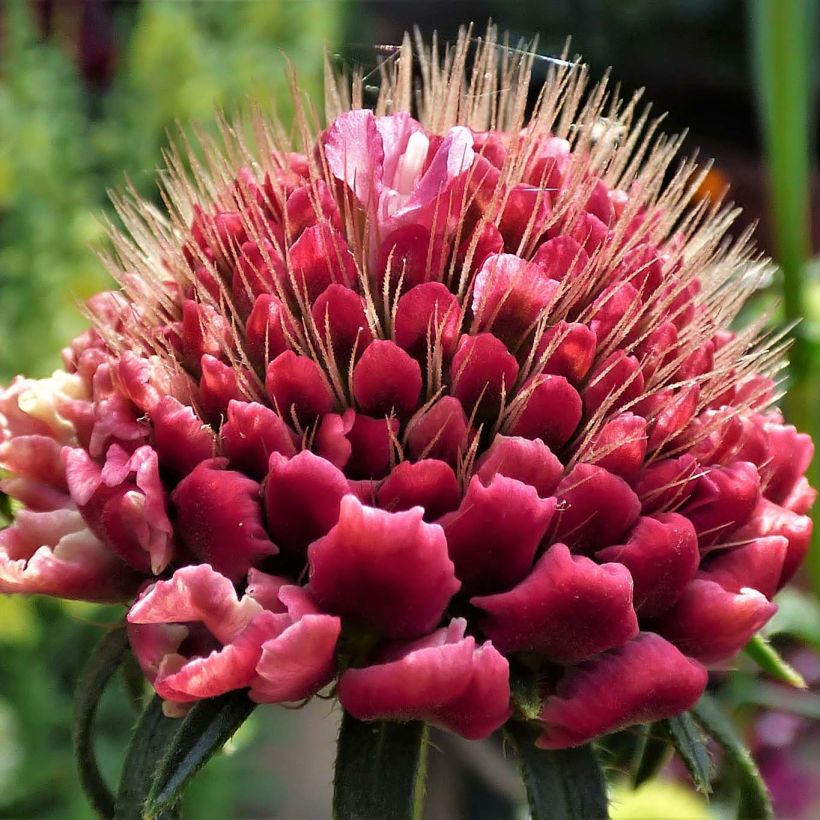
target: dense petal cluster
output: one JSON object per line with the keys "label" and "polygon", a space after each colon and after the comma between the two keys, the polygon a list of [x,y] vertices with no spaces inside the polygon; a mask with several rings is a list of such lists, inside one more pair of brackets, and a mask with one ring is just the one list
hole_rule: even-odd
{"label": "dense petal cluster", "polygon": [[559,71],[525,117],[526,60],[502,90],[494,86],[494,45],[478,49],[472,74],[462,77],[465,40],[441,67],[423,61],[424,97],[419,120],[410,115],[406,47],[374,110],[336,110],[327,128],[299,152],[283,150],[261,123],[256,157],[235,137],[224,157],[208,145],[208,161],[188,178],[172,158],[167,220],[139,203],[119,202],[125,228],[111,265],[123,289],[90,300],[93,327],[65,351],[65,370],[39,382],[19,378],[0,394],[2,489],[23,507],[0,537],[0,590],[127,603],[131,644],[146,675],[171,708],[244,687],[257,702],[300,701],[332,683],[342,706],[359,719],[424,719],[473,739],[487,736],[511,717],[510,660],[542,681],[541,746],[573,746],[622,727],[679,713],[695,703],[706,685],[707,666],[726,663],[774,613],[772,598],[797,570],[810,542],[812,490],[804,477],[813,446],[771,407],[778,352],[726,327],[753,283],[754,265],[744,243],[722,244],[729,217],[687,204],[693,167],[664,182],[674,151],[630,126],[634,105],[603,119],[603,91],[584,91],[570,68]]}

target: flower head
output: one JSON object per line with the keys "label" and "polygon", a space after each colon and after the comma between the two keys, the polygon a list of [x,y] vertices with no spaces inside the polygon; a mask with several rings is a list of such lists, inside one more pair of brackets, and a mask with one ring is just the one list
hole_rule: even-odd
{"label": "flower head", "polygon": [[771,408],[781,353],[751,330],[727,330],[762,267],[745,238],[724,242],[733,212],[689,203],[700,177],[690,162],[669,174],[678,142],[658,140],[635,104],[610,99],[604,86],[587,89],[581,67],[556,66],[532,109],[526,105],[531,62],[519,54],[500,85],[493,30],[465,64],[472,42],[464,35],[446,59],[424,51],[418,118],[411,115],[412,55],[407,42],[390,61],[373,111],[362,107],[360,83],[347,103],[342,83],[328,85],[328,127],[313,136],[303,116],[298,152],[260,118],[254,147],[228,128],[223,149],[207,141],[191,173],[176,153],[164,185],[168,214],[131,198],[116,201],[126,230],[115,235],[111,267],[122,289],[89,302],[93,327],[65,351],[65,370],[42,382],[16,381],[0,395],[2,489],[26,507],[0,536],[0,590],[128,602],[132,647],[155,689],[174,706],[246,686],[259,702],[300,701],[334,681],[342,705],[360,719],[426,719],[469,737],[485,737],[511,716],[509,658],[531,667],[542,684],[541,746],[573,746],[624,726],[677,714],[692,705],[706,687],[706,666],[729,660],[775,611],[772,596],[797,570],[808,546],[813,492],[804,477],[813,445]]}

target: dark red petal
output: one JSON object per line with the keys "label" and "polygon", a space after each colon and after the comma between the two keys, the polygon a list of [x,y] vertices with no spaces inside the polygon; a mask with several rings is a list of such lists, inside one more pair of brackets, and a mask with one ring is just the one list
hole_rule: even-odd
{"label": "dark red petal", "polygon": [[[651,451],[663,446],[673,439],[678,432],[684,429],[693,417],[698,407],[700,388],[698,384],[692,384],[677,390],[651,417],[647,416],[646,420],[650,422],[648,447]],[[636,406],[636,412],[642,412]]]}
{"label": "dark red petal", "polygon": [[594,436],[584,456],[584,460],[595,464],[622,478],[631,484],[636,478],[642,467],[647,448],[646,421],[639,416],[628,412],[618,415],[606,422]]}
{"label": "dark red petal", "polygon": [[353,409],[349,408],[342,414],[327,413],[322,418],[313,441],[313,451],[322,458],[327,460],[340,469],[344,469],[350,459],[352,451],[352,444],[348,437],[357,415]]}
{"label": "dark red petal", "polygon": [[346,374],[354,349],[357,359],[373,339],[365,313],[364,299],[349,288],[340,284],[331,284],[318,296],[311,309],[311,314],[319,336],[328,350],[332,350],[337,368],[341,373]]}
{"label": "dark red petal", "polygon": [[636,611],[643,617],[653,617],[670,608],[680,596],[698,569],[700,558],[695,530],[690,521],[675,512],[648,517],[642,517],[631,531],[624,544],[608,547],[596,553],[596,559],[604,562],[615,561],[626,566],[632,576],[634,583],[633,597]]}
{"label": "dark red petal", "polygon": [[635,640],[600,655],[566,672],[553,695],[546,699],[540,715],[545,731],[535,744],[542,748],[565,748],[581,745],[599,736],[639,723],[648,723],[677,715],[691,708],[704,691],[707,681],[707,671],[698,663],[686,657],[670,643],[651,633],[642,633]]}
{"label": "dark red petal", "polygon": [[562,320],[545,331],[538,345],[534,360],[537,364],[546,355],[541,372],[565,377],[572,382],[577,383],[586,375],[594,359],[597,341],[595,334],[588,326],[580,323],[568,323]]}
{"label": "dark red petal", "polygon": [[309,543],[326,534],[338,521],[341,498],[348,492],[348,484],[342,472],[328,461],[304,450],[289,460],[275,452],[270,459],[270,468],[264,489],[266,518],[268,529],[274,542],[283,550],[303,552]]}
{"label": "dark red petal", "polygon": [[750,518],[760,498],[760,478],[755,466],[748,462],[737,462],[727,467],[712,469],[698,479],[691,497],[682,511],[693,523],[697,531],[701,548],[715,544]]}
{"label": "dark red petal", "polygon": [[455,397],[445,396],[434,403],[422,414],[414,418],[408,425],[406,436],[410,454],[413,459],[432,458],[443,460],[454,466],[458,463],[459,454],[467,447],[469,434],[466,415],[460,402]]}
{"label": "dark red petal", "polygon": [[582,413],[582,401],[578,393],[563,376],[538,375],[524,385],[519,395],[521,399],[517,406],[511,409],[511,417],[509,431],[511,435],[534,439],[541,439],[550,447],[555,449],[566,443],[575,431],[581,419]]}
{"label": "dark red petal", "polygon": [[401,282],[401,292],[405,292],[420,284],[440,278],[444,260],[441,239],[433,239],[429,230],[420,224],[407,224],[390,233],[381,245],[377,267],[377,290],[381,294],[389,267],[390,293],[395,292]]}
{"label": "dark red petal", "polygon": [[[241,247],[231,284],[231,292],[238,310],[243,316],[248,314],[253,306],[257,297],[261,295],[276,292],[277,283],[287,283],[287,268],[281,252],[269,240],[263,239],[258,242],[246,242]],[[279,248],[283,247],[280,241]]]}
{"label": "dark red petal", "polygon": [[516,360],[501,341],[489,333],[481,333],[474,336],[462,335],[452,361],[451,368],[452,379],[451,392],[471,414],[475,409],[477,418],[482,418],[488,413],[497,412],[501,402],[502,395],[509,395],[517,377],[519,368]]}
{"label": "dark red petal", "polygon": [[183,303],[183,316],[180,329],[182,348],[186,363],[195,374],[199,373],[200,360],[205,353],[220,358],[229,347],[226,340],[230,338],[230,328],[225,318],[213,307],[186,299]]}
{"label": "dark red petal", "polygon": [[212,429],[196,416],[191,407],[182,404],[170,396],[164,396],[153,408],[150,413],[153,430],[153,442],[161,467],[177,480],[190,472],[199,463],[213,456],[217,446],[216,437]]}
{"label": "dark red petal", "polygon": [[611,334],[617,328],[619,340],[630,335],[642,308],[641,298],[638,289],[627,282],[615,282],[607,287],[595,300],[591,306],[592,314],[589,325],[600,343],[606,342]]}
{"label": "dark red petal", "polygon": [[347,670],[342,676],[339,687],[339,699],[345,709],[360,720],[395,719],[401,720],[416,719],[426,720],[470,739],[486,738],[510,717],[508,663],[489,643],[477,648],[472,637],[464,637],[465,621],[457,618],[448,626],[412,643],[393,646],[384,661],[366,667]]}
{"label": "dark red petal", "polygon": [[787,538],[780,536],[769,536],[756,539],[745,545],[718,551],[706,559],[699,577],[715,581],[728,591],[738,593],[747,587],[757,590],[770,599],[774,596],[778,589],[788,546]]}
{"label": "dark red petal", "polygon": [[446,286],[439,282],[430,282],[416,286],[402,295],[398,301],[394,326],[394,334],[396,343],[416,359],[426,362],[429,336],[431,350],[436,340],[440,343],[444,356],[450,356],[455,348],[461,317],[460,305],[458,299]]}
{"label": "dark red petal", "polygon": [[490,446],[476,463],[475,472],[484,485],[488,485],[497,474],[520,481],[535,488],[539,496],[546,498],[552,495],[560,480],[564,466],[541,439],[530,439],[497,435]]}
{"label": "dark red petal", "polygon": [[659,511],[677,507],[688,499],[694,490],[701,468],[695,458],[688,454],[675,459],[669,459],[656,462],[642,470],[635,484],[635,490],[641,500],[643,514],[652,514]]}
{"label": "dark red petal", "polygon": [[472,478],[460,507],[439,520],[447,537],[449,553],[456,567],[456,573],[468,592],[481,594],[509,589],[524,578],[532,565],[537,548],[551,522],[556,500],[540,498],[534,488],[497,473],[485,488],[478,476]]}
{"label": "dark red petal", "polygon": [[423,509],[415,508],[406,512],[391,513],[364,506],[351,494],[342,499],[338,522],[327,535],[313,542],[308,551],[310,570],[310,592],[322,608],[332,613],[361,619],[389,638],[412,638],[430,631],[439,621],[451,597],[460,588],[452,563],[447,556],[447,543],[441,527],[422,522]]}
{"label": "dark red petal", "polygon": [[183,543],[192,554],[218,572],[235,582],[245,577],[250,567],[278,551],[269,538],[263,526],[259,484],[241,473],[224,469],[226,459],[214,459],[202,463],[180,482],[171,497],[177,516],[177,530]]}
{"label": "dark red petal", "polygon": [[776,605],[769,602],[764,595],[756,590],[746,588],[738,593],[728,591],[719,584],[705,578],[697,578],[690,582],[677,602],[672,608],[651,623],[650,627],[678,646],[684,653],[705,663],[716,663],[733,657],[764,624],[770,619],[777,609]]}
{"label": "dark red petal", "polygon": [[490,255],[503,253],[504,241],[497,227],[491,222],[480,223],[469,235],[462,239],[457,252],[455,270],[461,272],[466,264],[468,256],[472,253],[469,268],[467,272],[471,278],[480,270],[486,260]]}
{"label": "dark red petal", "polygon": [[582,556],[572,556],[564,544],[554,544],[536,563],[529,575],[510,591],[494,595],[471,598],[472,605],[489,613],[481,622],[482,630],[504,654],[525,651],[536,652],[551,661],[562,664],[575,664],[597,653],[623,644],[638,634],[638,622],[632,604],[632,581],[629,571],[619,563],[600,566],[590,559]]}
{"label": "dark red petal", "polygon": [[630,283],[640,294],[644,300],[648,299],[657,292],[663,283],[664,277],[661,255],[658,248],[651,244],[645,243],[634,246],[625,254],[614,275],[617,278]]}
{"label": "dark red petal", "polygon": [[580,244],[588,255],[592,256],[598,248],[607,240],[609,233],[606,225],[592,213],[583,213],[574,221],[568,234]]}
{"label": "dark red petal", "polygon": [[288,197],[285,209],[285,223],[290,238],[294,239],[300,235],[304,229],[317,223],[326,223],[338,229],[342,228],[341,217],[338,206],[330,188],[323,179],[312,180],[310,185],[296,188]]}
{"label": "dark red petal", "polygon": [[330,284],[337,283],[350,287],[356,280],[357,275],[355,262],[345,239],[341,232],[324,224],[307,227],[300,236],[289,249],[289,264],[297,294],[306,295],[308,303],[312,303]]}
{"label": "dark red petal", "polygon": [[777,504],[782,505],[809,467],[814,453],[814,447],[810,436],[798,433],[793,426],[774,423],[769,423],[764,426],[767,437],[769,461],[761,470],[763,478],[763,490],[765,497]]}
{"label": "dark red petal", "polygon": [[286,351],[275,358],[268,366],[265,382],[265,388],[278,413],[286,418],[290,417],[292,408],[301,420],[310,420],[333,410],[334,401],[333,394],[326,378],[314,360],[306,356],[300,356],[291,351]]}
{"label": "dark red petal", "polygon": [[561,281],[568,275],[575,276],[581,275],[589,262],[589,257],[582,247],[570,236],[562,235],[549,240],[540,245],[530,261],[539,265],[550,279]]}
{"label": "dark red petal", "polygon": [[748,522],[731,536],[733,541],[740,541],[767,536],[784,536],[787,540],[788,544],[778,588],[782,587],[794,576],[807,554],[811,540],[813,525],[811,517],[796,514],[765,499],[761,499]]}
{"label": "dark red petal", "polygon": [[285,331],[286,311],[280,299],[272,294],[265,294],[258,296],[246,324],[246,335],[248,355],[255,366],[264,369],[270,361],[288,349]]}
{"label": "dark red petal", "polygon": [[220,430],[224,453],[230,461],[232,467],[260,481],[267,475],[270,455],[275,452],[287,457],[294,456],[296,452],[297,436],[271,408],[255,402],[230,401],[227,411],[227,421]]}
{"label": "dark red petal", "polygon": [[400,426],[398,419],[373,418],[360,414],[355,414],[352,426],[347,434],[351,447],[351,455],[345,466],[346,475],[354,480],[383,478],[389,471]]}
{"label": "dark red petal", "polygon": [[364,412],[374,415],[387,414],[394,412],[403,415],[410,413],[417,406],[422,386],[422,378],[420,364],[392,341],[376,340],[368,346],[354,368],[352,381],[354,398]]}
{"label": "dark red petal", "polygon": [[640,396],[644,389],[644,381],[638,360],[620,350],[613,353],[598,366],[590,378],[583,394],[584,412],[590,417],[606,400],[608,412],[614,412]]}
{"label": "dark red petal", "polygon": [[600,467],[586,464],[577,464],[560,483],[555,493],[558,500],[556,520],[557,524],[551,536],[552,540],[567,544],[574,552],[589,553],[618,541],[637,520],[640,514],[640,501],[625,481]]}
{"label": "dark red petal", "polygon": [[237,374],[233,367],[227,365],[212,356],[204,355],[201,360],[201,378],[199,384],[199,397],[204,417],[216,425],[220,424],[226,415],[229,402],[246,398],[238,386]]}
{"label": "dark red petal", "polygon": [[408,510],[414,507],[423,507],[425,520],[431,521],[457,508],[461,499],[461,487],[452,468],[445,462],[433,459],[424,459],[414,463],[404,461],[396,466],[378,489],[377,497],[379,506],[391,512]]}

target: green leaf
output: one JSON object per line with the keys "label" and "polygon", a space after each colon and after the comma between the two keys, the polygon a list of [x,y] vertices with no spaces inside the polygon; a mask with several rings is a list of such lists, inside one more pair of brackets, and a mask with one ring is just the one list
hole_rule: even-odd
{"label": "green leaf", "polygon": [[111,818],[114,813],[114,797],[100,771],[94,750],[93,737],[93,725],[100,700],[109,681],[128,654],[128,641],[125,629],[121,626],[107,632],[96,647],[83,672],[75,692],[74,709],[73,744],[80,782],[96,814],[102,818]]}
{"label": "green leaf", "polygon": [[741,795],[737,816],[743,820],[771,820],[774,816],[768,790],[749,751],[742,742],[730,720],[710,696],[704,695],[692,710],[692,714],[701,727],[723,748],[729,760],[734,764],[741,778]]}
{"label": "green leaf", "polygon": [[763,636],[755,635],[744,648],[745,653],[764,671],[777,680],[799,689],[807,689],[807,683],[800,673],[787,663]]}
{"label": "green leaf", "polygon": [[[181,726],[181,720],[167,717],[163,714],[161,697],[154,696],[146,706],[134,731],[126,756],[119,785],[114,816],[114,820],[139,820],[145,816],[144,805],[152,784],[157,765],[164,755]],[[165,814],[168,819],[175,814]]]}
{"label": "green leaf", "polygon": [[697,790],[708,796],[711,791],[711,781],[713,773],[713,765],[706,744],[705,739],[695,722],[689,714],[684,714],[662,721],[662,726],[672,744],[684,763],[692,778]]}
{"label": "green leaf", "polygon": [[426,778],[427,724],[419,721],[401,723],[384,721],[362,722],[345,713],[342,719],[338,745],[334,781],[333,820],[381,820],[388,817],[392,820],[418,820],[423,814],[424,787]]}
{"label": "green leaf", "polygon": [[516,752],[527,793],[532,820],[596,820],[608,817],[608,803],[605,779],[591,745],[571,749],[557,750],[545,750],[535,747],[535,741],[540,733],[538,727],[530,723],[519,721],[509,721],[504,730],[506,737]]}
{"label": "green leaf", "polygon": [[636,789],[644,783],[656,776],[667,763],[673,750],[668,733],[661,725],[656,723],[649,726],[633,778],[633,787]]}
{"label": "green leaf", "polygon": [[249,699],[246,690],[236,690],[223,695],[198,702],[181,722],[179,729],[162,760],[157,768],[146,804],[146,817],[159,817],[178,804],[184,789],[191,779],[214,754],[219,751],[250,715],[256,704]]}

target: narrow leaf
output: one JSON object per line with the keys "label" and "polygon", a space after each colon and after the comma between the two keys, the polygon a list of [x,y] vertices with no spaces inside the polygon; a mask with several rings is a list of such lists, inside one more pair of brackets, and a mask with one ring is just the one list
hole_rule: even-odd
{"label": "narrow leaf", "polygon": [[769,642],[762,635],[755,635],[744,648],[745,653],[765,672],[777,680],[799,689],[807,689],[807,684],[801,674],[785,661]]}
{"label": "narrow leaf", "polygon": [[741,778],[741,795],[737,817],[746,820],[771,820],[774,816],[768,790],[749,751],[742,742],[730,720],[710,696],[704,695],[692,710],[692,715],[701,726],[725,751],[728,758],[735,766]]}
{"label": "narrow leaf", "polygon": [[673,750],[668,734],[660,724],[652,724],[648,728],[643,747],[633,778],[633,787],[637,788],[647,781],[655,777],[667,763]]}
{"label": "narrow leaf", "polygon": [[538,728],[529,723],[511,720],[504,729],[506,737],[516,752],[527,793],[532,820],[595,820],[608,817],[608,803],[605,779],[591,745],[566,750],[542,750],[534,745],[539,733]]}
{"label": "narrow leaf", "polygon": [[157,768],[146,805],[146,816],[155,817],[172,808],[178,803],[184,789],[191,779],[214,754],[218,752],[250,715],[256,705],[248,698],[246,690],[236,690],[221,696],[198,702],[181,722],[179,729]]}
{"label": "narrow leaf", "polygon": [[713,773],[713,765],[706,744],[705,739],[695,722],[689,714],[683,714],[661,722],[672,743],[685,765],[698,791],[706,795],[711,794],[711,781]]}
{"label": "narrow leaf", "polygon": [[73,738],[74,750],[80,782],[96,814],[102,818],[111,818],[114,813],[114,796],[102,776],[95,756],[93,740],[93,726],[99,703],[106,686],[127,655],[128,647],[126,632],[121,626],[107,632],[96,647],[83,672],[75,693]]}
{"label": "narrow leaf", "polygon": [[423,812],[424,787],[426,776],[427,724],[419,721],[401,723],[384,721],[362,722],[345,713],[343,717],[339,738],[334,779],[333,820],[381,820],[388,817],[392,820],[419,820]]}
{"label": "narrow leaf", "polygon": [[[143,712],[132,736],[123,767],[116,801],[115,820],[140,820],[145,816],[144,805],[151,786],[158,762],[162,759],[181,726],[181,720],[167,717],[163,714],[161,697],[155,696],[149,702]],[[175,817],[173,812],[163,816],[167,818]],[[161,820],[159,815],[155,820]]]}

